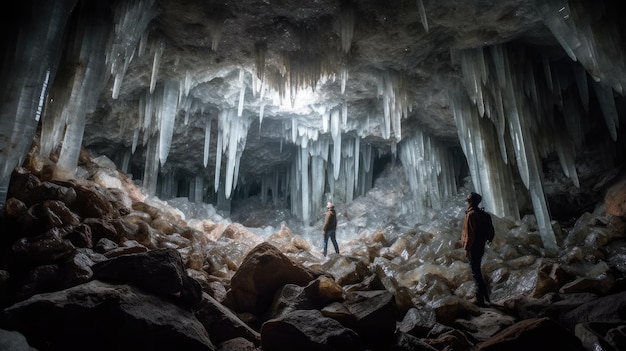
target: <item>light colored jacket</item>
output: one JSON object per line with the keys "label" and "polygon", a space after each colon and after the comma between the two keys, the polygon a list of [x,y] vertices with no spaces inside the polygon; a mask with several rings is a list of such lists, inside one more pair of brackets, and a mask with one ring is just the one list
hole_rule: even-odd
{"label": "light colored jacket", "polygon": [[323,232],[325,232],[330,229],[336,229],[337,223],[336,212],[334,208],[334,206],[326,211],[325,219],[323,228]]}
{"label": "light colored jacket", "polygon": [[475,241],[476,236],[476,232],[478,228],[479,220],[480,220],[478,210],[476,207],[470,207],[465,211],[465,215],[462,232],[461,241],[462,245],[465,250],[470,251]]}

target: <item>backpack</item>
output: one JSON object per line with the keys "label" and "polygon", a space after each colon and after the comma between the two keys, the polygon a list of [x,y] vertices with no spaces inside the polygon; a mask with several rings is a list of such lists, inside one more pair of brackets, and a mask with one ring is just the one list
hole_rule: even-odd
{"label": "backpack", "polygon": [[485,208],[481,208],[477,211],[480,215],[480,221],[479,228],[478,232],[483,234],[485,242],[492,242],[494,238],[495,234],[495,230],[492,221],[491,216],[488,212],[483,209]]}

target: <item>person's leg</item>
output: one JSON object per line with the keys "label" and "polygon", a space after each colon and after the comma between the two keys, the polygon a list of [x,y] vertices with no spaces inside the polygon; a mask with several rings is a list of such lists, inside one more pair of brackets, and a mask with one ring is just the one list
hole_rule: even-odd
{"label": "person's leg", "polygon": [[329,234],[327,230],[324,234],[323,254],[325,257],[327,254],[327,249]]}
{"label": "person's leg", "polygon": [[334,230],[330,231],[330,238],[333,244],[335,250],[337,254],[339,254],[339,250],[337,241],[336,240],[336,232],[337,231]]}
{"label": "person's leg", "polygon": [[478,304],[484,304],[485,300],[489,302],[489,299],[483,275],[482,276],[481,265],[482,257],[484,253],[484,250],[472,250],[470,253],[470,266],[472,274],[476,287],[476,299]]}

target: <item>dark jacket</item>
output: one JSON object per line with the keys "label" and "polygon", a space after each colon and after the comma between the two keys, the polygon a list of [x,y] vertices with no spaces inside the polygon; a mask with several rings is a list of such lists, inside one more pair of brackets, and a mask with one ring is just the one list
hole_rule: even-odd
{"label": "dark jacket", "polygon": [[334,230],[335,228],[336,230],[337,223],[336,212],[333,206],[332,208],[327,209],[323,228],[323,232],[325,232],[330,229]]}

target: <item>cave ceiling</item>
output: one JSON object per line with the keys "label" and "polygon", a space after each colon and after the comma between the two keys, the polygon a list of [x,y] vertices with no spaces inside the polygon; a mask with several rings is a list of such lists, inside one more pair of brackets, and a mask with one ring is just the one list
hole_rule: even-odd
{"label": "cave ceiling", "polygon": [[[107,85],[99,99],[96,111],[89,115],[83,143],[91,152],[107,155],[115,160],[131,146],[137,123],[139,102],[150,88],[156,49],[163,48],[158,71],[157,87],[167,80],[178,81],[183,90],[187,79],[189,103],[179,105],[170,153],[161,171],[213,174],[202,165],[206,119],[214,121],[208,169],[215,166],[216,117],[222,110],[237,109],[241,87],[241,70],[246,87],[242,117],[250,120],[245,150],[241,156],[240,177],[249,178],[289,165],[295,151],[290,129],[292,119],[297,119],[297,125],[323,132],[323,112],[347,107],[348,117],[341,127],[343,133],[357,135],[383,152],[418,129],[452,146],[458,145],[456,128],[450,105],[449,93],[460,81],[460,68],[454,59],[458,50],[508,42],[531,46],[555,55],[564,54],[535,11],[531,0],[505,0],[423,1],[423,12],[416,1],[258,0],[229,1],[183,0],[157,0],[154,5],[156,11],[146,30],[145,50],[135,52],[116,99],[112,97],[113,78]],[[381,80],[391,76],[397,78],[408,108],[402,119],[401,136],[382,137],[383,102],[379,89]],[[145,149],[140,144],[131,161],[135,168],[142,168]],[[269,86],[262,100],[259,90],[260,75]],[[352,33],[349,44],[344,43],[347,29]],[[286,90],[282,99],[276,99],[281,86]],[[264,108],[263,120],[259,126],[261,104]],[[342,92],[342,75],[347,77]],[[297,92],[294,99],[289,88]]]}

